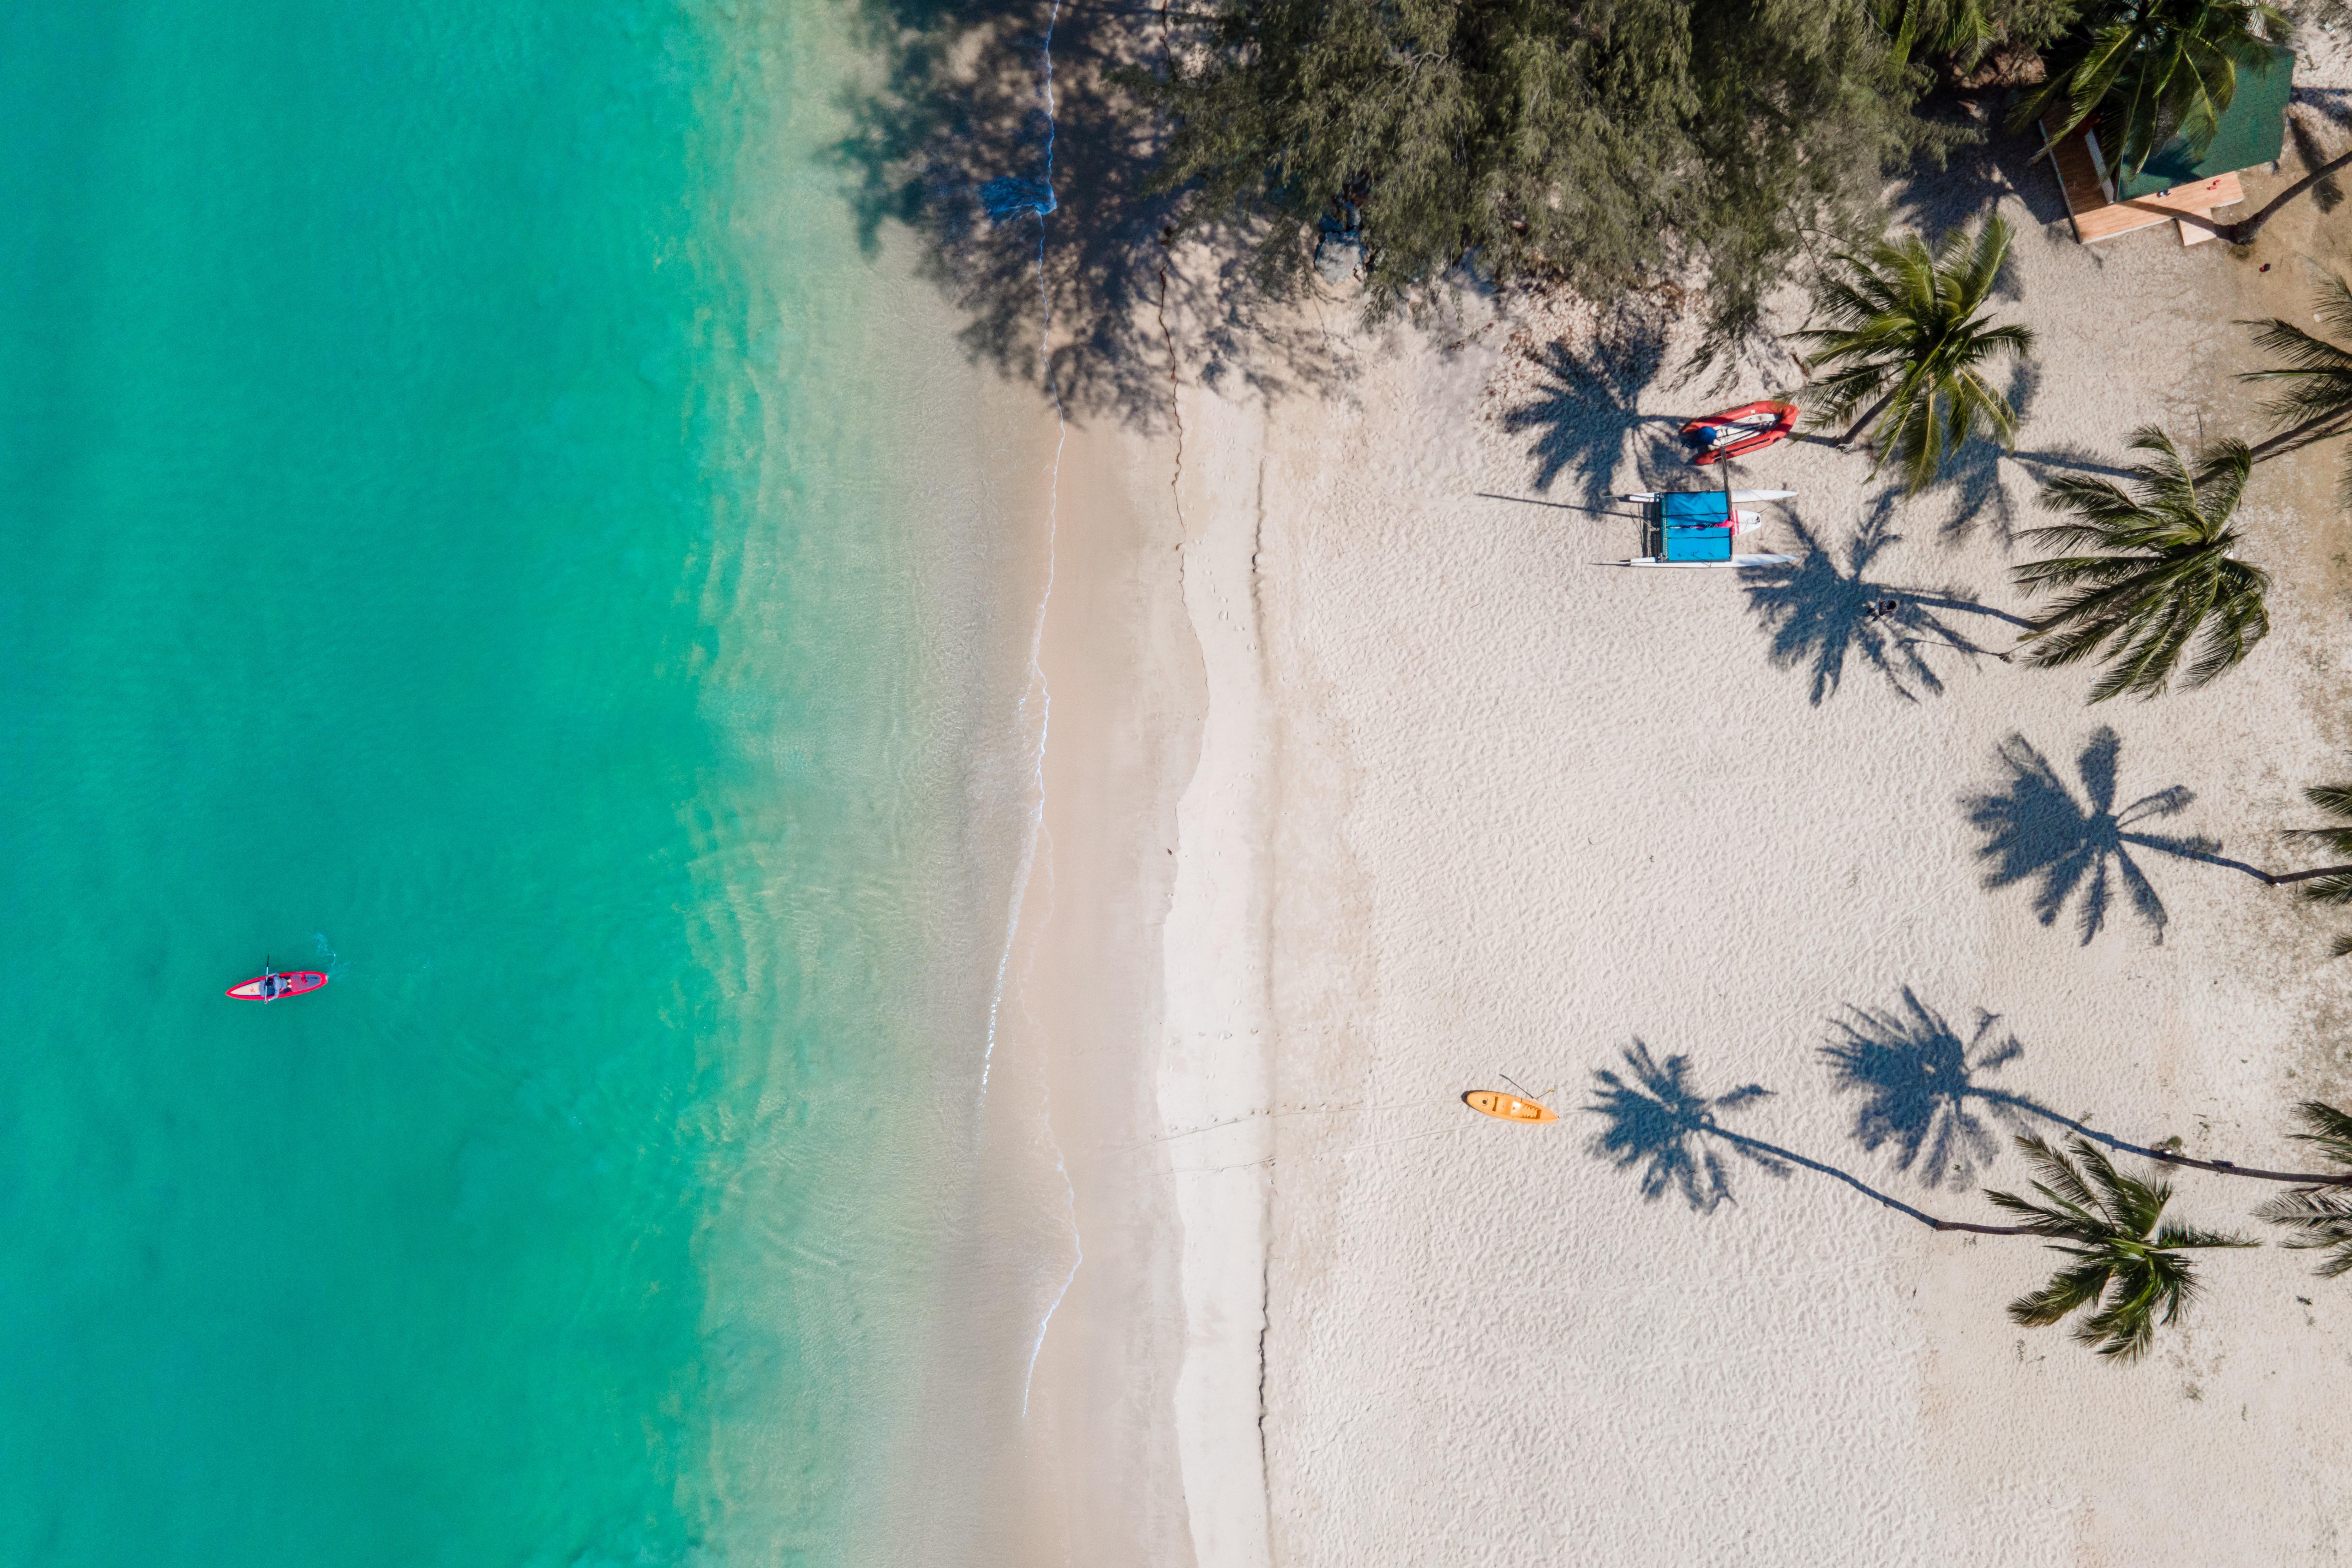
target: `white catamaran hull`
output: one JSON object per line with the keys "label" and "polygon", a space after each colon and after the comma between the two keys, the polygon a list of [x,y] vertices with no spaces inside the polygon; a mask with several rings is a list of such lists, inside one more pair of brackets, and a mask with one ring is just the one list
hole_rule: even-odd
{"label": "white catamaran hull", "polygon": [[1728,568],[1756,568],[1793,564],[1797,558],[1783,554],[1757,553],[1736,556],[1727,560],[1694,562],[1667,561],[1654,557],[1634,558],[1614,563],[1623,566],[1708,570]]}
{"label": "white catamaran hull", "polygon": [[[1777,500],[1793,498],[1798,492],[1787,489],[1735,489],[1727,492],[1730,501],[1734,503]],[[1622,495],[1619,500],[1645,504],[1658,504],[1663,499],[1663,492],[1633,492]],[[1722,494],[1717,491],[1680,492],[1681,493]]]}

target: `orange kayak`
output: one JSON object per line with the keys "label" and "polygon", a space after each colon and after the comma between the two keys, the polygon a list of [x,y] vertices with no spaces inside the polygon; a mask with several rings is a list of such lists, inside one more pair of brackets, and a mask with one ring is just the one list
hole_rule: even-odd
{"label": "orange kayak", "polygon": [[1475,1090],[1463,1095],[1464,1101],[1474,1110],[1500,1120],[1538,1123],[1558,1121],[1558,1114],[1549,1108],[1500,1091]]}

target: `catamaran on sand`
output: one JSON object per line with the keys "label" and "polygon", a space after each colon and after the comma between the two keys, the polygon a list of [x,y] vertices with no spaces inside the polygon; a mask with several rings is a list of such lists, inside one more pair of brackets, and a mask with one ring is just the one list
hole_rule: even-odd
{"label": "catamaran on sand", "polygon": [[1790,564],[1796,558],[1780,553],[1738,553],[1736,539],[1760,527],[1761,518],[1757,512],[1738,510],[1738,503],[1785,500],[1797,494],[1790,489],[1683,491],[1679,492],[1632,492],[1620,499],[1642,505],[1648,543],[1654,553],[1619,563],[1630,566],[1721,567],[1751,568]]}

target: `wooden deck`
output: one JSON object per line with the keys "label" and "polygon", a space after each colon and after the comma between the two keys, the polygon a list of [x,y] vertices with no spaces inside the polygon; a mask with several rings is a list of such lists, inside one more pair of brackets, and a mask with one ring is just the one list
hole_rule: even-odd
{"label": "wooden deck", "polygon": [[[2072,134],[2051,153],[2078,240],[2087,245],[2172,220],[2184,212],[2210,217],[2214,209],[2243,201],[2243,191],[2234,172],[2154,195],[2110,203],[2099,182],[2088,144],[2088,130]],[[2210,230],[2192,222],[2178,223],[2183,245],[2196,244],[2216,237]]]}

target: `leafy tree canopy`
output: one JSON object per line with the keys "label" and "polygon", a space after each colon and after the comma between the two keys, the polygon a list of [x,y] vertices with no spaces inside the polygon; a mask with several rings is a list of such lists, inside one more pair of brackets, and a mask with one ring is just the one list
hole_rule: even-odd
{"label": "leafy tree canopy", "polygon": [[1717,342],[1754,324],[1763,299],[1818,229],[1851,241],[1885,170],[1952,140],[1916,111],[1931,73],[1917,62],[1922,39],[2045,38],[2073,8],[2062,0],[1230,0],[1193,18],[1192,40],[1162,72],[1132,72],[1129,85],[1168,114],[1173,130],[1159,174],[1164,189],[1192,189],[1188,220],[1238,220],[1251,236],[1262,278],[1293,279],[1308,265],[1313,237],[1327,224],[1360,235],[1371,313],[1383,313],[1467,257],[1494,278],[1551,277],[1599,296],[1696,264],[1706,276]]}
{"label": "leafy tree canopy", "polygon": [[2031,43],[2058,36],[2075,16],[2078,0],[1878,0],[1873,8],[1874,16],[1894,43],[1898,57],[1908,58],[1944,57],[1963,70],[1975,66],[1989,50],[2000,44]]}

